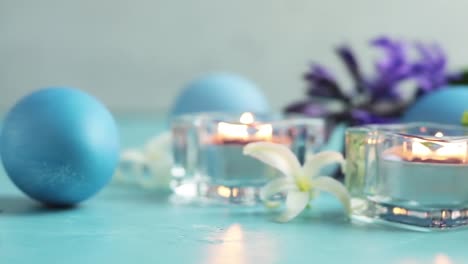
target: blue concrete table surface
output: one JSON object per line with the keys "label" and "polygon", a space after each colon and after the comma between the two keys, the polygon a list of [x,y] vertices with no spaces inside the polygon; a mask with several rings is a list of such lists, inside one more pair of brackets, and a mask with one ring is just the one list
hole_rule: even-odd
{"label": "blue concrete table surface", "polygon": [[[373,226],[351,224],[343,218],[340,204],[332,197],[323,194],[306,214],[287,224],[279,224],[271,221],[271,214],[260,208],[176,205],[169,202],[170,191],[145,190],[137,186],[111,184],[95,197],[73,209],[55,210],[45,208],[21,194],[12,184],[1,169],[0,174],[0,264],[65,263],[69,264],[82,263],[205,263],[209,264],[252,263],[353,263],[368,264],[468,263],[468,229],[445,232],[425,233]],[[140,145],[148,138],[163,129],[164,123],[159,117],[123,116],[118,119],[124,147]]]}

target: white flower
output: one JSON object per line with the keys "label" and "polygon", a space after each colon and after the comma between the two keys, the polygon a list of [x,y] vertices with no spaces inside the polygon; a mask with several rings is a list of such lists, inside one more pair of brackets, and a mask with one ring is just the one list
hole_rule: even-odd
{"label": "white flower", "polygon": [[165,188],[169,187],[170,179],[170,172],[172,164],[172,159],[170,147],[171,145],[171,135],[169,132],[165,132],[149,140],[143,149],[126,149],[121,154],[119,167],[116,172],[115,179],[120,182],[135,182],[135,181],[145,188]]}
{"label": "white flower", "polygon": [[271,198],[278,193],[286,193],[286,210],[276,219],[281,222],[286,222],[291,220],[301,213],[316,195],[318,191],[326,191],[331,193],[337,197],[343,205],[348,214],[350,210],[350,198],[348,192],[342,183],[330,177],[319,175],[321,168],[327,165],[334,163],[344,164],[344,159],[341,153],[330,151],[326,151],[307,156],[305,163],[302,167],[293,152],[286,146],[279,144],[267,142],[255,142],[245,146],[243,151],[245,155],[251,156],[277,169],[284,174],[284,177],[278,178],[273,180],[263,187],[260,194],[260,198],[266,202],[271,202]]}

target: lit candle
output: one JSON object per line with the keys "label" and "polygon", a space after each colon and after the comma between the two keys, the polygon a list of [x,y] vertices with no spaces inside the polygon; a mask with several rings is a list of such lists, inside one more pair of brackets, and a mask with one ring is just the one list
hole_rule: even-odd
{"label": "lit candle", "polygon": [[273,128],[271,124],[266,124],[256,123],[254,116],[252,113],[247,112],[242,114],[239,120],[239,123],[235,123],[219,122],[217,125],[217,134],[215,138],[220,143],[233,143],[244,144],[256,141],[272,141]]}
{"label": "lit candle", "polygon": [[[387,155],[392,156],[395,158],[400,158],[407,161],[429,163],[444,163],[448,164],[467,163],[467,159],[468,147],[465,142],[447,142],[444,140],[439,140],[427,141],[415,138],[411,143],[407,142],[403,143],[402,147],[396,147],[393,149],[387,151]],[[436,136],[442,137],[441,131]],[[431,145],[436,148],[431,149]]]}
{"label": "lit candle", "polygon": [[258,161],[242,154],[244,146],[249,143],[259,141],[285,141],[277,137],[273,137],[273,128],[271,124],[266,123],[256,122],[253,114],[248,112],[241,115],[238,122],[218,122],[216,125],[216,132],[204,147],[204,156],[207,160],[206,165],[207,174],[212,175],[211,182],[217,186],[214,191],[220,196],[233,199],[240,195],[246,195],[241,192],[243,186],[260,186],[264,184],[271,178],[276,176],[277,172],[266,166]]}
{"label": "lit candle", "polygon": [[347,130],[347,164],[345,181],[350,192],[353,209],[352,218],[358,221],[385,223],[418,230],[438,230],[459,227],[468,225],[468,129],[462,127],[439,124],[420,123],[375,125],[351,128]]}
{"label": "lit candle", "polygon": [[468,202],[468,165],[467,158],[468,148],[466,142],[458,142],[448,137],[444,138],[442,132],[435,133],[435,138],[414,138],[410,141],[405,142],[400,146],[391,148],[383,152],[378,166],[378,193],[383,197],[387,196],[396,199],[411,201],[415,204],[432,207],[450,208],[451,205]]}
{"label": "lit candle", "polygon": [[289,147],[299,157],[304,157],[306,153],[315,151],[323,142],[324,121],[320,119],[269,115],[259,121],[253,113],[245,113],[239,115],[212,113],[200,113],[200,114],[177,117],[172,123],[173,149],[174,164],[172,170],[173,180],[171,184],[174,191],[178,196],[192,199],[193,197],[207,199],[207,201],[221,201],[230,203],[253,204],[259,201],[258,196],[260,188],[271,179],[278,176],[279,172],[259,161],[243,154],[243,147],[250,142],[267,141],[284,144]]}

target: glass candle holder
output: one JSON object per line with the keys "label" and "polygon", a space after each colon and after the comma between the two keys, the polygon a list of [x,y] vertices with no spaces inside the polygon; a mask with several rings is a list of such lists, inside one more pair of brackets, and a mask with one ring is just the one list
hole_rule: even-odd
{"label": "glass candle holder", "polygon": [[202,114],[187,115],[176,118],[172,123],[174,165],[172,169],[172,188],[175,194],[179,197],[192,200],[213,201],[242,204],[256,204],[259,200],[259,189],[270,180],[279,176],[279,172],[251,157],[243,155],[243,148],[247,143],[262,141],[274,142],[286,145],[296,154],[299,160],[303,160],[307,152],[313,152],[324,143],[324,121],[320,119],[272,116],[256,116],[250,112],[239,115],[210,113],[200,113]]}
{"label": "glass candle holder", "polygon": [[352,197],[352,219],[368,222],[379,222],[419,230],[441,230],[468,225],[468,129],[461,127],[436,124],[420,123],[412,123],[397,125],[374,125],[349,128],[346,134],[346,156],[347,160],[345,178],[345,183]]}

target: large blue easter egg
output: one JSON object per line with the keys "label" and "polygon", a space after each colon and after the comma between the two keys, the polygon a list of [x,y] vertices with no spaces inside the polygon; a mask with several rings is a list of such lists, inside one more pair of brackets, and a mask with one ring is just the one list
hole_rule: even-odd
{"label": "large blue easter egg", "polygon": [[115,122],[109,111],[97,100],[91,96],[79,90],[68,88],[47,88],[33,93],[21,99],[9,112],[4,121],[0,138],[0,149],[2,161],[7,174],[17,187],[32,198],[49,205],[60,206],[72,205],[82,201],[95,194],[109,182],[117,164],[119,155],[119,138]]}
{"label": "large blue easter egg", "polygon": [[262,113],[266,113],[270,112],[270,108],[266,99],[262,92],[250,81],[237,75],[224,73],[217,73],[204,76],[188,84],[179,95],[176,99],[171,111],[170,116],[176,116],[187,113],[208,112],[215,112],[238,113],[247,112]]}
{"label": "large blue easter egg", "polygon": [[424,96],[419,99],[407,110],[402,119],[405,122],[415,122],[419,121],[426,122],[432,122],[450,124],[460,125],[462,116],[465,111],[468,111],[468,86],[451,86],[435,91]]}

